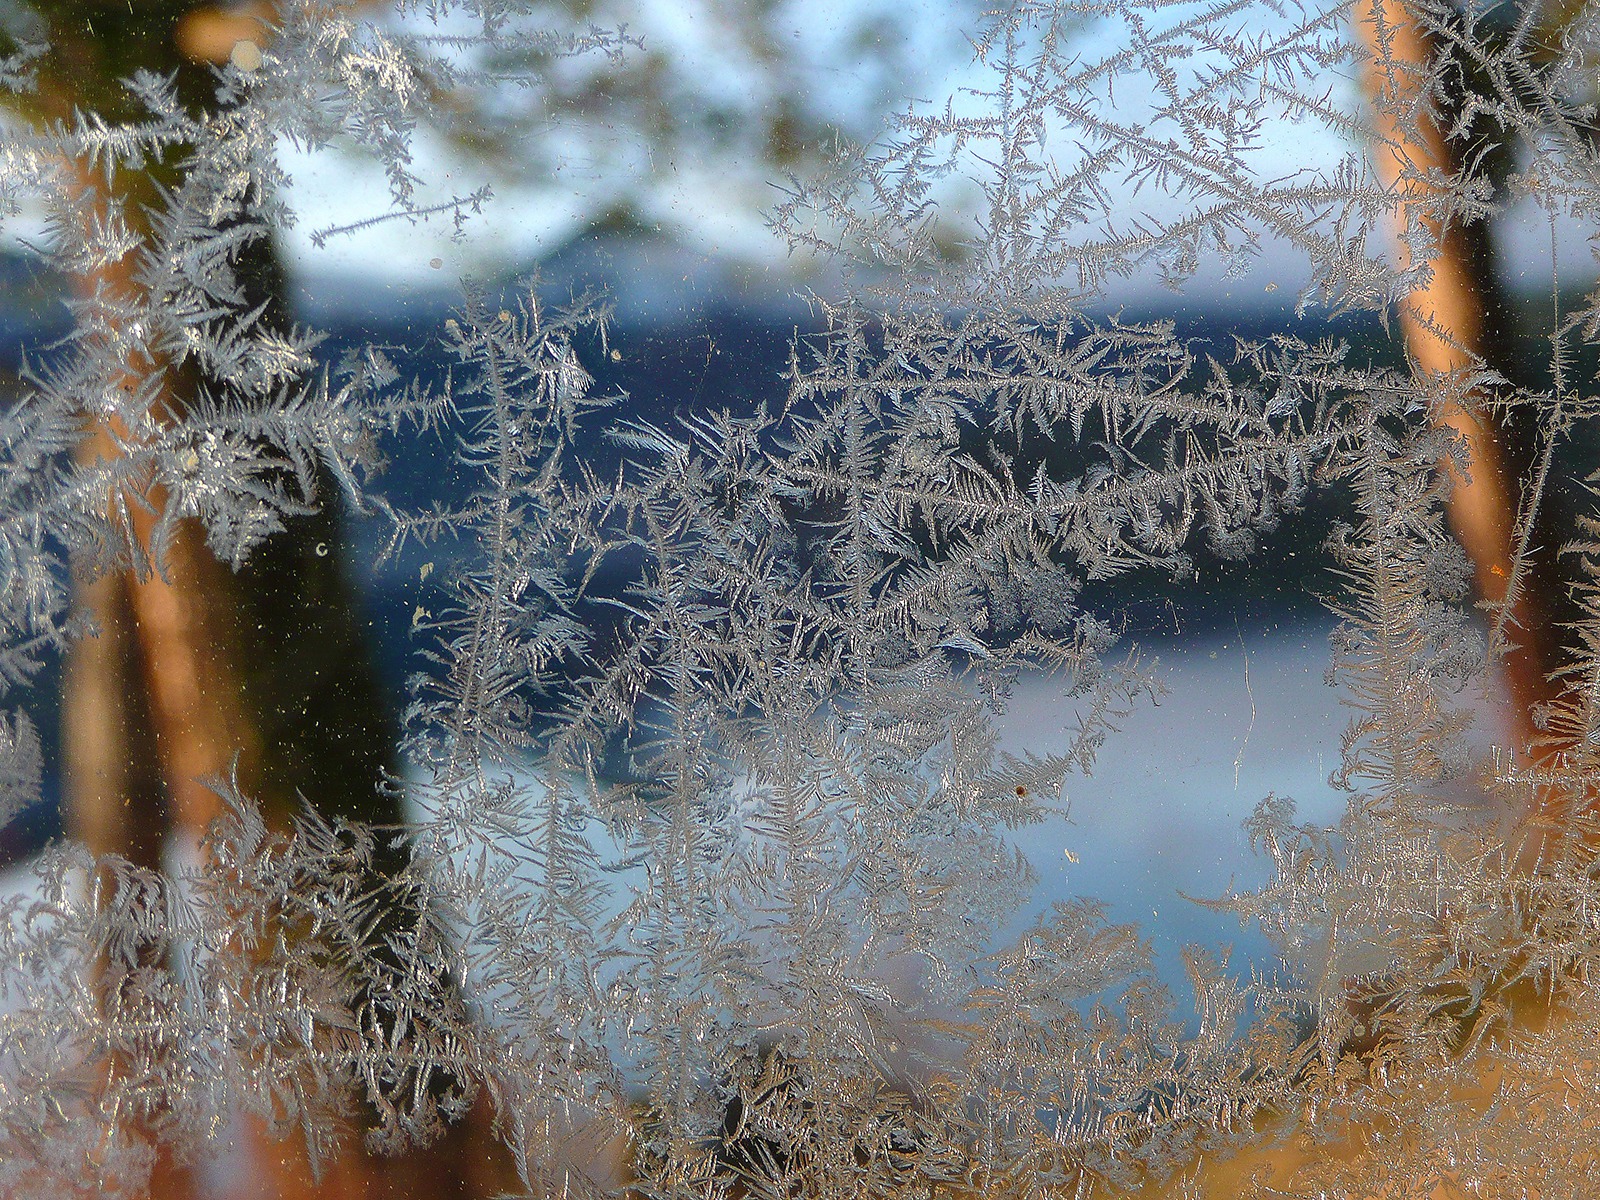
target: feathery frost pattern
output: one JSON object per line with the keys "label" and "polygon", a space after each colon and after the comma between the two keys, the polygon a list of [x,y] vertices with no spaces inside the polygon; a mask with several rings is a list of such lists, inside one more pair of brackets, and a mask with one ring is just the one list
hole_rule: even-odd
{"label": "feathery frost pattern", "polygon": [[[1228,352],[1200,347],[1176,323],[1106,316],[1099,301],[1114,280],[1157,277],[1177,291],[1216,268],[1242,278],[1271,242],[1306,267],[1296,313],[1378,312],[1386,324],[1428,280],[1442,234],[1530,199],[1550,217],[1592,225],[1600,215],[1600,15],[1582,6],[1018,2],[984,18],[973,66],[983,83],[943,104],[917,103],[827,170],[790,183],[771,218],[793,249],[822,252],[845,268],[841,294],[816,298],[819,328],[796,338],[783,403],[650,424],[589,370],[612,349],[609,302],[475,288],[424,345],[357,348],[334,361],[314,331],[252,307],[239,277],[242,252],[292,223],[277,146],[357,148],[383,163],[393,206],[379,219],[469,221],[487,191],[418,202],[417,125],[456,94],[581,70],[594,55],[621,58],[638,46],[624,31],[564,30],[539,5],[403,3],[400,16],[285,2],[259,63],[245,55],[218,69],[214,106],[182,104],[169,79],[126,81],[135,118],[11,124],[0,141],[0,199],[45,212],[37,255],[75,282],[72,334],[31,348],[0,416],[0,820],[37,803],[46,766],[33,719],[16,705],[52,654],[94,633],[66,579],[164,570],[180,520],[235,570],[297,518],[340,502],[383,520],[387,553],[446,557],[448,605],[416,614],[404,772],[421,817],[406,829],[363,829],[311,809],[278,833],[232,779],[211,779],[225,812],[185,871],[158,872],[58,844],[34,864],[38,894],[7,899],[0,924],[0,1185],[8,1195],[138,1195],[159,1145],[199,1157],[238,1110],[304,1142],[314,1164],[355,1138],[393,1152],[434,1138],[485,1094],[530,1195],[1082,1196],[1158,1185],[1198,1195],[1204,1168],[1284,1141],[1309,1151],[1232,1193],[1306,1196],[1493,1192],[1536,1178],[1541,1195],[1583,1195],[1594,1156],[1581,1133],[1600,1109],[1600,518],[1584,517],[1560,559],[1579,582],[1538,744],[1485,754],[1468,733],[1496,661],[1529,633],[1512,610],[1542,554],[1534,528],[1594,407],[1583,351],[1600,335],[1600,300],[1561,314],[1548,331],[1551,382],[1516,386],[1487,362],[1449,372],[1375,362],[1365,347],[1292,324]],[[1312,505],[1342,512],[1318,586],[1337,622],[1328,676],[1353,710],[1334,782],[1349,794],[1336,827],[1298,825],[1292,799],[1264,797],[1249,827],[1270,883],[1209,901],[1260,924],[1283,957],[1277,974],[1242,977],[1211,949],[1187,954],[1192,1006],[1158,985],[1138,931],[1089,899],[1059,904],[997,951],[993,934],[1027,900],[1034,872],[1004,835],[1057,810],[1121,718],[1160,694],[1160,677],[1123,637],[1106,581],[1188,577],[1257,543]],[[1471,464],[1447,413],[1535,433],[1534,467],[1512,531],[1511,589],[1484,623],[1473,613],[1472,566],[1445,522]],[[1409,161],[1391,186],[1368,163],[1410,144],[1373,131],[1338,80],[1423,72],[1411,90],[1379,88],[1380,131],[1437,121],[1461,151],[1458,171]],[[1022,678],[1048,674],[1084,718],[1021,756],[1001,752],[995,724]],[[466,483],[449,505],[412,512],[385,495],[384,456],[429,453]],[[1314,127],[1350,139],[1345,160],[1281,177],[1262,174],[1263,140]],[[21,97],[42,50],[13,40],[0,85]],[[623,1139],[625,1183],[590,1165],[598,1146]],[[151,163],[173,169],[148,204],[125,185]],[[1434,58],[1402,61],[1396,30],[1427,30]],[[1503,146],[1523,157],[1507,177],[1488,166]]]}

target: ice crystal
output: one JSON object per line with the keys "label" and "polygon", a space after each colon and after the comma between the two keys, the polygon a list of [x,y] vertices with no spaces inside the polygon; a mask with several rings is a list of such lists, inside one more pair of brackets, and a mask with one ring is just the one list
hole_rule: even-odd
{"label": "ice crystal", "polygon": [[[1271,247],[1306,264],[1297,311],[1398,313],[1430,281],[1443,239],[1528,199],[1562,222],[1596,219],[1595,13],[1253,0],[1095,4],[1023,0],[989,15],[972,43],[981,84],[941,105],[913,104],[875,144],[840,150],[818,177],[792,180],[772,219],[780,235],[844,264],[844,283],[790,350],[785,399],[752,411],[693,405],[652,423],[594,381],[612,346],[606,301],[469,287],[456,314],[412,344],[325,354],[322,337],[252,300],[240,265],[291,223],[280,146],[357,148],[383,165],[395,220],[423,218],[415,128],[461,94],[636,53],[626,33],[535,24],[509,3],[411,4],[397,23],[351,7],[285,2],[267,41],[237,44],[200,104],[154,73],[130,75],[114,110],[9,125],[0,144],[0,196],[47,214],[40,254],[73,282],[71,336],[34,348],[0,419],[0,684],[14,694],[87,627],[65,580],[166,571],[179,521],[198,519],[212,553],[237,570],[294,522],[343,498],[386,522],[390,555],[454,545],[443,605],[418,609],[402,777],[423,815],[407,829],[365,829],[312,810],[275,832],[233,779],[211,779],[223,809],[195,866],[167,872],[58,845],[36,864],[37,895],[8,899],[0,929],[0,1179],[9,1194],[139,1193],[160,1147],[196,1156],[237,1111],[256,1115],[322,1163],[360,1136],[383,1152],[429,1141],[485,1093],[531,1194],[610,1186],[585,1154],[621,1135],[635,1195],[1078,1195],[1157,1182],[1224,1188],[1309,1196],[1498,1191],[1534,1179],[1542,1195],[1582,1195],[1593,1166],[1596,921],[1597,541],[1591,517],[1569,531],[1576,610],[1536,744],[1485,757],[1468,733],[1474,691],[1530,631],[1515,616],[1543,546],[1537,521],[1592,410],[1581,353],[1600,331],[1596,298],[1553,318],[1548,387],[1519,386],[1468,347],[1446,373],[1293,325],[1222,351],[1099,305],[1113,280],[1153,276],[1180,290],[1214,267],[1238,279]],[[1243,557],[1314,503],[1339,509],[1323,591],[1337,623],[1328,670],[1353,709],[1336,778],[1350,802],[1337,827],[1297,825],[1291,800],[1267,797],[1250,826],[1272,882],[1216,901],[1263,925],[1283,956],[1277,975],[1237,977],[1223,954],[1190,952],[1191,1008],[1156,983],[1141,937],[1088,900],[1059,904],[1006,948],[991,940],[1030,888],[1032,868],[1004,836],[1049,812],[1128,709],[1159,690],[1101,586]],[[1535,432],[1502,595],[1480,623],[1446,507],[1471,472],[1465,420]],[[1000,751],[995,722],[1019,677],[1043,672],[1080,701],[1081,727],[1020,755]],[[28,715],[0,714],[0,819],[36,801],[45,764]],[[383,456],[432,452],[462,486],[430,511],[385,496]],[[1311,126],[1353,141],[1335,167],[1263,176],[1261,140]],[[0,80],[23,110],[47,54],[17,28]],[[1370,164],[1441,128],[1455,165],[1404,161],[1392,185]],[[1378,132],[1337,80],[1374,77]],[[1460,798],[1488,779],[1520,822]],[[1396,38],[1420,27],[1431,58],[1406,60]],[[488,198],[470,189],[444,205],[464,220]],[[1240,1183],[1205,1183],[1235,1153]]]}

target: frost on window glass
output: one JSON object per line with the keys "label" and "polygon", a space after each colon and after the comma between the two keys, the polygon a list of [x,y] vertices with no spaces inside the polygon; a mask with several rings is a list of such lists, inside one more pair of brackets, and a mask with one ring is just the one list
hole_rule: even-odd
{"label": "frost on window glass", "polygon": [[[0,925],[0,1187],[9,1195],[375,1194],[725,1196],[1584,1195],[1600,1013],[1588,983],[1600,942],[1600,534],[1588,461],[1600,311],[1586,239],[1600,214],[1600,11],[1585,3],[1015,3],[968,18],[969,58],[938,96],[862,117],[906,79],[916,40],[887,10],[706,3],[658,10],[491,0],[203,5],[37,2],[0,5],[6,358],[0,430],[0,810],[11,854],[59,796],[65,834],[12,865]],[[1336,697],[1318,777],[1266,778],[1238,837],[1203,851],[1223,864],[1208,892],[1171,878],[1146,927],[1077,885],[1096,876],[1095,804],[1152,839],[1168,819],[1095,782],[1096,763],[1209,754],[1255,788],[1250,738],[1272,726],[1258,625],[1281,607],[1314,631],[1304,689]],[[655,239],[665,200],[719,194],[723,216],[759,195],[788,305]],[[620,181],[579,236],[513,283],[536,204],[573,176]],[[1174,701],[1185,640],[1242,677],[1249,724],[1210,723]],[[400,294],[463,268],[450,305],[379,303],[377,278]],[[1228,920],[1165,958],[1173,905]],[[296,176],[342,179],[337,203],[300,212]],[[620,258],[631,278],[609,295],[584,279]],[[344,286],[305,294],[325,253]]]}

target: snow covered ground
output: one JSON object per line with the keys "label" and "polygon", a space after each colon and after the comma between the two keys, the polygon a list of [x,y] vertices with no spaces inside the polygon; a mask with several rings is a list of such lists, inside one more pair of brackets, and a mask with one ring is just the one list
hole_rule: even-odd
{"label": "snow covered ground", "polygon": [[[1170,692],[1155,705],[1145,702],[1102,747],[1091,776],[1068,779],[1069,814],[1020,831],[1014,836],[1040,874],[1033,905],[1009,927],[1017,932],[1054,901],[1085,895],[1106,902],[1111,920],[1136,923],[1151,943],[1162,979],[1182,993],[1181,948],[1188,943],[1234,947],[1233,966],[1271,968],[1276,959],[1257,930],[1243,927],[1233,914],[1207,909],[1184,897],[1213,898],[1266,881],[1266,862],[1251,853],[1242,823],[1269,792],[1295,799],[1303,820],[1337,822],[1346,798],[1326,782],[1339,761],[1339,739],[1350,715],[1325,681],[1330,622],[1241,624],[1220,637],[1148,644]],[[1021,685],[1003,724],[1005,748],[1047,748],[1052,733],[1071,722],[1072,705],[1042,681]]]}
{"label": "snow covered ground", "polygon": [[[1344,799],[1326,784],[1349,713],[1322,679],[1328,656],[1326,625],[1242,625],[1223,638],[1149,645],[1170,692],[1156,705],[1145,702],[1102,747],[1093,774],[1068,780],[1069,814],[1014,833],[1040,875],[1033,903],[1008,926],[1017,932],[1054,901],[1084,894],[1107,902],[1114,920],[1137,922],[1154,947],[1165,979],[1180,980],[1179,951],[1186,942],[1236,945],[1235,966],[1270,958],[1266,943],[1231,917],[1184,900],[1183,895],[1211,897],[1264,880],[1265,864],[1251,854],[1240,824],[1269,791],[1295,798],[1305,819],[1336,821]],[[1073,724],[1073,706],[1046,680],[1021,682],[1001,724],[1004,749],[1048,751],[1059,732]],[[26,861],[0,871],[0,897],[33,890]]]}

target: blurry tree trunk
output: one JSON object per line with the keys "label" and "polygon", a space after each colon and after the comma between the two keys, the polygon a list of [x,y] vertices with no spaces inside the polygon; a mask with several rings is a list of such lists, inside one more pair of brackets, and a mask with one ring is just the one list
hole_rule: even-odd
{"label": "blurry tree trunk", "polygon": [[[194,849],[221,805],[204,780],[225,776],[236,761],[241,789],[261,806],[270,824],[284,830],[303,797],[326,816],[391,827],[402,819],[398,798],[378,786],[392,766],[398,728],[383,698],[358,621],[330,487],[321,489],[322,513],[294,520],[235,574],[212,556],[198,522],[183,521],[159,573],[130,571],[77,580],[79,601],[100,631],[71,649],[63,677],[62,720],[66,825],[98,854],[119,854],[147,867],[158,865],[169,832]],[[209,66],[179,52],[213,10],[150,0],[58,0],[36,6],[49,25],[50,56],[41,72],[40,116],[66,121],[77,108],[113,120],[137,118],[120,83],[139,67],[175,78],[181,101],[196,110],[214,102]],[[475,1131],[452,1129],[437,1146],[393,1161],[374,1160],[355,1142],[316,1187],[306,1166],[304,1148],[252,1135],[252,1183],[263,1196],[469,1196],[507,1180],[493,1177],[491,1146],[479,1120]],[[284,279],[271,244],[257,240],[242,251],[237,267],[250,307],[264,302],[266,326],[289,326]],[[120,204],[130,222],[155,198],[155,178],[120,175],[115,196],[85,170],[84,183],[98,208]],[[179,411],[201,381],[192,371],[157,362],[129,362],[130,377],[162,375],[161,398]],[[194,1192],[194,1179],[163,1158],[151,1194],[174,1200]],[[137,289],[130,256],[86,283],[129,298]],[[117,454],[113,429],[87,427],[78,454],[86,460]],[[129,504],[138,541],[147,546],[155,517],[137,504]],[[404,865],[404,850],[379,849],[375,869],[391,873]],[[164,165],[161,183],[171,188],[177,171]]]}
{"label": "blurry tree trunk", "polygon": [[[1408,244],[1398,236],[1415,218],[1438,248],[1428,265],[1432,277],[1402,303],[1399,318],[1408,358],[1436,398],[1435,419],[1461,437],[1468,452],[1467,477],[1457,476],[1447,516],[1473,567],[1475,590],[1506,640],[1502,659],[1510,738],[1519,759],[1539,758],[1556,750],[1535,723],[1537,710],[1558,695],[1549,675],[1559,667],[1552,562],[1533,562],[1517,548],[1523,529],[1536,526],[1527,508],[1538,431],[1529,420],[1510,420],[1497,427],[1482,395],[1455,387],[1451,378],[1486,365],[1510,377],[1508,330],[1485,225],[1444,224],[1436,214],[1445,196],[1441,184],[1459,172],[1462,158],[1443,132],[1448,117],[1431,109],[1437,97],[1422,94],[1435,52],[1424,30],[1407,12],[1405,0],[1357,0],[1352,18],[1368,56],[1363,82],[1374,114],[1378,139],[1373,162],[1382,183],[1402,197],[1396,233],[1402,269],[1411,266]],[[1393,1129],[1353,1128],[1333,1139],[1284,1119],[1281,1134],[1224,1157],[1208,1156],[1179,1171],[1182,1195],[1200,1200],[1230,1200],[1267,1182],[1292,1191],[1299,1171],[1384,1160],[1420,1134],[1413,1113],[1396,1108]],[[1517,1113],[1500,1109],[1495,1077],[1505,1062],[1485,1054],[1479,1084],[1453,1084],[1447,1094],[1452,1101],[1485,1117],[1484,1138],[1491,1138],[1494,1121],[1517,1121]],[[1518,1005],[1518,1028],[1541,1030],[1553,1013],[1535,997]],[[1408,1193],[1420,1200],[1453,1200],[1468,1194],[1447,1170],[1431,1190]],[[1152,1181],[1138,1194],[1150,1197],[1179,1194],[1175,1181]]]}
{"label": "blurry tree trunk", "polygon": [[1481,391],[1462,392],[1451,380],[1486,365],[1510,376],[1507,311],[1498,287],[1485,223],[1442,222],[1438,213],[1446,195],[1441,185],[1460,171],[1462,155],[1444,134],[1449,115],[1435,110],[1440,100],[1426,85],[1435,53],[1426,31],[1408,12],[1404,0],[1357,0],[1353,23],[1368,55],[1363,79],[1376,122],[1375,168],[1383,184],[1402,197],[1396,230],[1401,268],[1411,267],[1410,246],[1399,236],[1413,220],[1425,229],[1438,249],[1427,265],[1432,277],[1401,304],[1399,318],[1408,356],[1420,376],[1434,381],[1435,419],[1462,438],[1468,453],[1468,476],[1457,475],[1448,511],[1449,521],[1472,562],[1476,592],[1492,613],[1491,651],[1502,651],[1512,748],[1519,757],[1544,754],[1534,715],[1556,695],[1548,676],[1559,667],[1550,563],[1537,563],[1517,548],[1521,531],[1533,525],[1523,481],[1532,466],[1536,432],[1529,417],[1507,421],[1498,430]]}

